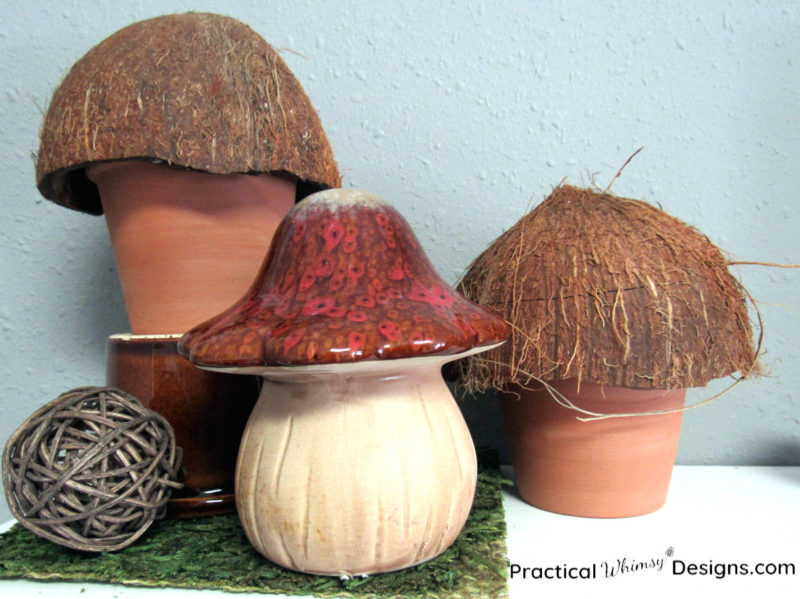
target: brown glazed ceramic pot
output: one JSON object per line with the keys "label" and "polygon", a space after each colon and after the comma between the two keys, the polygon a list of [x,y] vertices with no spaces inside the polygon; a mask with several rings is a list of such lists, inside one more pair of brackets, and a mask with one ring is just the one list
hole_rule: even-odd
{"label": "brown glazed ceramic pot", "polygon": [[235,511],[234,490],[235,465],[240,440],[248,417],[258,396],[261,383],[257,377],[232,375],[200,370],[178,354],[176,347],[179,336],[147,336],[115,335],[108,338],[107,384],[124,390],[134,395],[147,407],[163,415],[174,429],[177,445],[183,449],[183,489],[174,492],[168,506],[168,515],[174,517],[195,517]]}
{"label": "brown glazed ceramic pot", "polygon": [[[511,452],[516,482],[521,498],[535,507],[562,514],[590,517],[624,517],[646,514],[659,509],[665,502],[678,445],[682,413],[614,418],[584,422],[577,419],[581,414],[558,404],[543,387],[531,390],[514,387],[503,393],[502,402],[506,431]],[[685,390],[645,390],[606,386],[582,382],[579,393],[576,379],[548,383],[579,408],[598,413],[635,413],[675,409],[684,406]]]}
{"label": "brown glazed ceramic pot", "polygon": [[92,165],[87,170],[88,177],[98,186],[118,269],[132,333],[142,335],[182,333],[225,309],[245,293],[257,274],[275,229],[295,203],[296,187],[294,180],[263,174],[254,175],[242,174],[218,175],[192,171],[141,160],[123,160]]}

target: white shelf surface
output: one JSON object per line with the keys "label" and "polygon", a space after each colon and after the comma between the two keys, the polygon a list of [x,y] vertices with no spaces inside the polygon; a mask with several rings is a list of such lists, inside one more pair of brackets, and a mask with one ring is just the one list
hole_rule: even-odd
{"label": "white shelf surface", "polygon": [[[800,598],[800,467],[757,467],[677,466],[674,470],[667,502],[659,511],[649,515],[620,519],[586,519],[553,514],[530,507],[512,493],[506,494],[504,501],[508,526],[509,561],[523,567],[594,567],[595,579],[530,579],[517,574],[509,581],[511,597],[571,597],[583,592],[592,597],[722,597],[734,590],[733,597],[757,596],[775,598]],[[791,564],[796,574],[782,576],[718,574],[730,564],[746,564],[750,570],[759,564]],[[606,577],[606,563],[612,575],[622,559],[629,570]],[[634,566],[657,564],[662,559],[662,567],[635,569]],[[707,575],[700,574],[701,566],[711,572]],[[699,573],[688,574],[693,564]]]}
{"label": "white shelf surface", "polygon": [[[510,563],[521,568],[508,580],[511,599],[535,597],[571,597],[583,591],[591,597],[670,597],[720,596],[735,591],[735,597],[757,594],[765,598],[800,598],[800,467],[676,466],[667,503],[662,509],[650,515],[620,519],[590,519],[558,515],[534,508],[521,501],[512,488],[504,492]],[[287,596],[170,589],[153,589],[103,584],[0,580],[0,598],[28,597],[133,599],[138,598],[269,597],[282,598]],[[794,568],[794,574],[774,575],[742,574],[742,564],[752,571],[759,565]],[[591,579],[568,578],[594,573]],[[522,568],[530,568],[524,578]],[[732,573],[735,564],[739,574]]]}

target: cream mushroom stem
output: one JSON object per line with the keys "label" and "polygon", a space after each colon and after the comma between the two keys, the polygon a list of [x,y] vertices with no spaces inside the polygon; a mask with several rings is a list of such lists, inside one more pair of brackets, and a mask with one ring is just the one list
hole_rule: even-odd
{"label": "cream mushroom stem", "polygon": [[324,365],[226,369],[244,373],[258,373],[265,379],[261,395],[251,415],[242,440],[236,471],[236,503],[245,533],[257,550],[274,562],[291,569],[320,575],[353,576],[398,570],[427,561],[449,548],[463,527],[473,502],[477,476],[475,449],[465,421],[440,372],[445,363],[489,347],[457,354]]}

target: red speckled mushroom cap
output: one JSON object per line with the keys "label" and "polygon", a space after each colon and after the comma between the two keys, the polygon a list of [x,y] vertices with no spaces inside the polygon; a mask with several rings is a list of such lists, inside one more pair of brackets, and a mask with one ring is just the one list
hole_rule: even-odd
{"label": "red speckled mushroom cap", "polygon": [[280,224],[260,273],[249,292],[230,309],[184,334],[179,345],[180,352],[197,365],[212,368],[325,364],[434,355],[454,355],[503,342],[510,332],[502,318],[466,300],[439,278],[405,219],[382,199],[361,190],[335,189],[316,193],[298,204]]}

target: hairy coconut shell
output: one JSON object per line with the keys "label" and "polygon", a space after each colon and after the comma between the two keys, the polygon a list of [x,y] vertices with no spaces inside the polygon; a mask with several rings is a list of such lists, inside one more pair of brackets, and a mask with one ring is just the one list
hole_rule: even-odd
{"label": "hairy coconut shell", "polygon": [[298,81],[275,50],[248,26],[232,18],[213,14],[189,13],[158,17],[133,24],[106,38],[76,63],[55,92],[45,118],[36,165],[37,185],[43,196],[65,206],[93,214],[103,213],[96,186],[86,178],[84,167],[92,162],[134,158],[155,159],[173,165],[217,174],[240,173],[284,173],[298,178],[298,189],[311,191],[342,185],[331,147],[319,118]]}
{"label": "hairy coconut shell", "polygon": [[602,384],[634,388],[685,388],[705,385],[709,380],[738,372],[749,375],[757,364],[744,290],[727,269],[728,264],[719,249],[695,229],[647,203],[565,185],[556,188],[548,198],[492,243],[470,266],[458,288],[468,298],[502,314],[512,326],[512,338],[503,346],[459,364],[466,383],[479,388],[529,382],[528,373],[544,380],[576,379]]}

